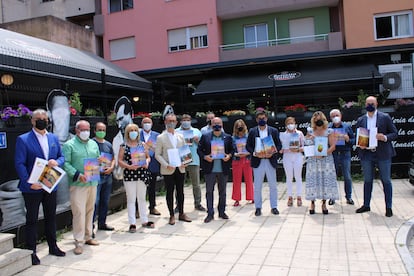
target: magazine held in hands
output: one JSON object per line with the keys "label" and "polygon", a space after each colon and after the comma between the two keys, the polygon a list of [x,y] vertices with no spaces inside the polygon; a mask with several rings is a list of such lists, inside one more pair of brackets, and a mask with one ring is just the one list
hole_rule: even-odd
{"label": "magazine held in hands", "polygon": [[168,156],[168,161],[170,166],[177,167],[188,164],[192,162],[192,156],[191,151],[189,145],[186,144],[178,148],[172,148],[167,150]]}
{"label": "magazine held in hands", "polygon": [[27,182],[33,184],[37,183],[42,185],[42,188],[49,193],[51,193],[65,175],[66,174],[64,170],[57,166],[55,167],[51,167],[47,166],[48,162],[47,160],[36,157],[35,162],[29,178]]}
{"label": "magazine held in hands", "polygon": [[242,137],[244,138],[239,138],[235,139],[236,149],[237,149],[237,153],[247,153],[246,145],[247,139],[248,138]]}
{"label": "magazine held in hands", "polygon": [[356,137],[356,146],[359,147],[364,147],[369,149],[373,149],[377,147],[378,145],[378,141],[376,138],[377,132],[377,128],[367,129],[362,127],[358,127],[360,128],[357,128]]}
{"label": "magazine held in hands", "polygon": [[331,129],[333,130],[334,137],[336,138],[336,145],[338,146],[345,145],[345,140],[344,136],[346,133],[345,129],[343,127],[341,128],[335,128]]}
{"label": "magazine held in hands", "polygon": [[104,172],[106,168],[110,167],[112,162],[113,157],[112,154],[108,153],[102,152],[100,156],[100,172],[102,173]]}
{"label": "magazine held in hands", "polygon": [[211,155],[212,159],[222,159],[225,157],[224,142],[223,140],[212,140],[211,143]]}
{"label": "magazine held in hands", "polygon": [[328,142],[328,137],[322,136],[315,136],[314,139],[305,139],[304,150],[305,157],[320,156],[327,156]]}
{"label": "magazine held in hands", "polygon": [[276,147],[272,138],[270,135],[264,138],[256,137],[255,142],[255,152],[258,153],[262,153],[271,154],[269,155],[276,153]]}
{"label": "magazine held in hands", "polygon": [[141,167],[146,165],[146,156],[145,149],[143,145],[139,145],[136,147],[130,148],[131,160],[131,164],[134,165]]}
{"label": "magazine held in hands", "polygon": [[89,182],[94,181],[99,181],[100,179],[100,166],[99,162],[97,158],[85,158],[84,161],[84,176],[85,176],[87,181]]}

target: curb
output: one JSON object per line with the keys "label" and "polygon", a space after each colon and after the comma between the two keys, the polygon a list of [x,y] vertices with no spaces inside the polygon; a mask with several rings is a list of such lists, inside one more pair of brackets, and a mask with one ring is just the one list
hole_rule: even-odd
{"label": "curb", "polygon": [[411,240],[414,235],[414,218],[411,218],[411,219],[402,224],[397,233],[395,241],[395,245],[398,251],[403,262],[408,273],[408,275],[410,275],[414,276],[414,260],[409,250],[408,245],[411,241]]}

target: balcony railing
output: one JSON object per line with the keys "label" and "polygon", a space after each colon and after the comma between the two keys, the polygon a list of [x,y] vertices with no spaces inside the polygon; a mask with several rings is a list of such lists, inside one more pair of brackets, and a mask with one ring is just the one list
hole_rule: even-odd
{"label": "balcony railing", "polygon": [[225,51],[228,50],[251,48],[268,47],[280,45],[294,44],[299,43],[319,41],[327,41],[328,39],[329,34],[318,34],[320,35],[303,36],[278,39],[269,40],[252,42],[242,43],[231,44],[221,45],[219,46],[221,50]]}

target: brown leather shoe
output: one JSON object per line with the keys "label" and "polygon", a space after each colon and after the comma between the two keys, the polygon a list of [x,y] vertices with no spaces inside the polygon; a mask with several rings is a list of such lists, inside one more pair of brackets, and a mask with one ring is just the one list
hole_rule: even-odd
{"label": "brown leather shoe", "polygon": [[180,221],[191,222],[192,220],[184,213],[179,215],[179,219]]}
{"label": "brown leather shoe", "polygon": [[155,208],[152,209],[150,209],[150,214],[153,215],[157,215],[158,216],[162,214]]}
{"label": "brown leather shoe", "polygon": [[99,245],[99,242],[98,241],[93,239],[90,239],[86,241],[85,244],[93,246],[95,246]]}
{"label": "brown leather shoe", "polygon": [[170,216],[168,224],[169,223],[170,225],[174,225],[175,223],[175,216]]}

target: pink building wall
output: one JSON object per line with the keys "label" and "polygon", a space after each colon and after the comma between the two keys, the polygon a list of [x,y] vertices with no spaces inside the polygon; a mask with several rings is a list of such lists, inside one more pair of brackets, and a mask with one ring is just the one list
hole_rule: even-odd
{"label": "pink building wall", "polygon": [[[216,15],[216,1],[194,0],[174,0],[170,1],[160,0],[150,0],[134,1],[134,9],[108,14],[108,0],[102,0],[102,13],[104,16],[104,23],[105,27],[103,39],[104,41],[104,58],[111,61],[110,57],[109,41],[111,40],[135,36],[136,50],[136,58],[116,61],[111,62],[129,71],[138,71],[215,62],[219,61],[219,47],[221,39],[220,27]],[[167,30],[198,25],[207,24],[208,34],[208,48],[182,51],[169,53],[168,48],[168,39]]]}
{"label": "pink building wall", "polygon": [[393,39],[378,41],[375,40],[374,25],[374,21],[373,16],[376,14],[409,10],[413,11],[414,7],[414,1],[410,0],[362,0],[347,0],[343,2],[344,18],[346,49],[394,45],[414,43],[414,37],[408,38]]}

